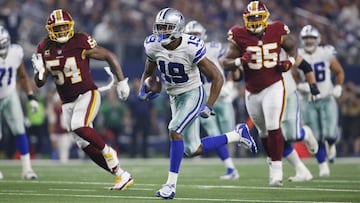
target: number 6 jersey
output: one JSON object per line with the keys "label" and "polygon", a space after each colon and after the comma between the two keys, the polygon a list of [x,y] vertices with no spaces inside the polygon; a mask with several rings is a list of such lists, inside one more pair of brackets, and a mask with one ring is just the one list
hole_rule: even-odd
{"label": "number 6 jersey", "polygon": [[166,90],[169,95],[177,95],[188,91],[202,85],[200,76],[200,72],[196,64],[205,57],[206,51],[203,40],[194,36],[182,34],[182,40],[180,45],[176,49],[172,50],[168,50],[163,47],[157,39],[155,35],[150,35],[145,39],[144,44],[145,52],[150,61],[156,62],[158,70],[161,72],[162,78],[164,81]]}
{"label": "number 6 jersey", "polygon": [[244,27],[235,27],[231,28],[228,34],[228,40],[236,45],[242,54],[247,51],[252,53],[252,61],[247,64],[243,64],[244,70],[244,76],[246,88],[249,92],[254,93],[260,92],[260,91],[274,83],[282,79],[282,73],[277,67],[281,49],[282,36],[290,33],[290,31],[286,25],[280,22],[274,22],[269,24],[265,31],[264,31],[263,35],[259,36],[253,34]]}

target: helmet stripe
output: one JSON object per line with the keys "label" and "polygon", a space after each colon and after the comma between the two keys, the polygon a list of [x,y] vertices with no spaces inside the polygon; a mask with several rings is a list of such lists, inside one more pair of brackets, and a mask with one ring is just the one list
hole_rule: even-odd
{"label": "helmet stripe", "polygon": [[164,19],[166,14],[170,9],[168,8],[164,10],[160,13],[160,18],[163,19]]}
{"label": "helmet stripe", "polygon": [[62,11],[63,10],[59,9],[55,11],[56,19],[56,21],[61,21],[62,17]]}

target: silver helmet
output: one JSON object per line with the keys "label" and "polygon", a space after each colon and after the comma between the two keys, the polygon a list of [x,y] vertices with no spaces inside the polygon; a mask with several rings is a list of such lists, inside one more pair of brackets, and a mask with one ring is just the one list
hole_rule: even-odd
{"label": "silver helmet", "polygon": [[307,25],[303,27],[300,33],[300,38],[301,44],[304,48],[305,50],[310,52],[314,50],[320,43],[321,41],[321,36],[319,32],[314,26],[310,25]]}
{"label": "silver helmet", "polygon": [[206,33],[206,29],[197,21],[193,20],[193,21],[188,22],[185,27],[184,32],[184,33],[192,35],[196,35],[200,37],[202,40],[206,40],[207,36]]}
{"label": "silver helmet", "polygon": [[7,54],[9,46],[10,46],[10,36],[7,30],[2,26],[0,26],[0,57],[5,58]]}
{"label": "silver helmet", "polygon": [[157,14],[153,28],[153,34],[155,34],[158,36],[158,40],[162,45],[166,45],[173,41],[174,40],[180,37],[184,30],[185,22],[184,15],[183,17],[182,13],[175,9],[171,8],[165,8],[160,11]]}

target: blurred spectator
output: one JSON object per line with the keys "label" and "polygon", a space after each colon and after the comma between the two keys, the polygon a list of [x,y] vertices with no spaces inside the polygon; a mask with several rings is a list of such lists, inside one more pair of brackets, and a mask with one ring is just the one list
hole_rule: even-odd
{"label": "blurred spectator", "polygon": [[[148,140],[151,130],[157,125],[156,112],[153,106],[152,102],[141,102],[137,97],[137,92],[140,88],[140,79],[136,79],[132,81],[132,90],[130,95],[127,101],[129,107],[131,111],[132,119],[132,129],[131,140],[130,157],[135,158],[137,153],[140,152],[143,158],[148,158]],[[142,138],[142,143],[139,149],[138,140]]]}
{"label": "blurred spectator", "polygon": [[48,128],[50,136],[51,143],[53,151],[52,152],[52,159],[58,159],[62,163],[66,163],[69,161],[71,148],[75,143],[75,142],[70,132],[68,132],[64,124],[62,113],[61,102],[60,98],[57,92],[53,92],[51,99],[48,103],[47,109],[46,109],[48,117]]}
{"label": "blurred spectator", "polygon": [[359,126],[360,122],[360,93],[357,88],[353,82],[346,82],[343,94],[339,99],[339,103],[341,115],[342,137],[341,145],[342,151],[341,149],[343,155],[347,154],[351,151],[354,156],[360,156],[360,130]]}

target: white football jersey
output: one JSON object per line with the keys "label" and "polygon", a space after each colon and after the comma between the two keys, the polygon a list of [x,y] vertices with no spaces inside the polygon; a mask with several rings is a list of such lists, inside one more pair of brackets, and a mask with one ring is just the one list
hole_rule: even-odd
{"label": "white football jersey", "polygon": [[16,85],[17,71],[23,60],[23,56],[24,56],[22,47],[20,45],[16,44],[11,44],[8,51],[7,55],[5,59],[1,58],[0,59],[0,98],[4,98],[8,96],[13,92],[16,91]]}
{"label": "white football jersey", "polygon": [[[223,48],[221,43],[219,42],[211,41],[213,42],[209,42],[205,43],[206,49],[206,57],[215,64],[219,71],[224,75],[224,71],[219,62],[219,58],[224,55],[225,51]],[[202,74],[202,82],[203,82],[206,94],[209,95],[210,92],[211,82],[206,76]],[[225,77],[224,77],[224,81],[225,81]]]}
{"label": "white football jersey", "polygon": [[336,51],[333,46],[329,45],[325,46],[319,46],[317,47],[315,52],[311,55],[305,52],[304,49],[298,49],[298,53],[309,63],[310,63],[315,75],[316,80],[318,88],[319,89],[321,98],[326,98],[324,97],[332,96],[333,86],[330,64],[331,59],[336,56]]}
{"label": "white football jersey", "polygon": [[[284,78],[286,91],[288,95],[295,91],[297,86],[295,81],[293,77],[291,71],[292,73],[291,69],[282,74],[283,78]],[[283,61],[288,59],[288,55],[285,50],[281,49],[280,55],[279,58],[280,61]]]}
{"label": "white football jersey", "polygon": [[177,95],[188,91],[198,87],[202,85],[200,76],[200,72],[196,64],[204,58],[206,53],[206,49],[203,40],[197,37],[186,34],[182,34],[182,40],[180,45],[174,50],[169,50],[165,49],[157,39],[156,35],[151,35],[146,38],[144,42],[145,53],[150,60],[156,62],[158,70],[161,72],[162,78],[165,84],[166,92],[170,95]]}

